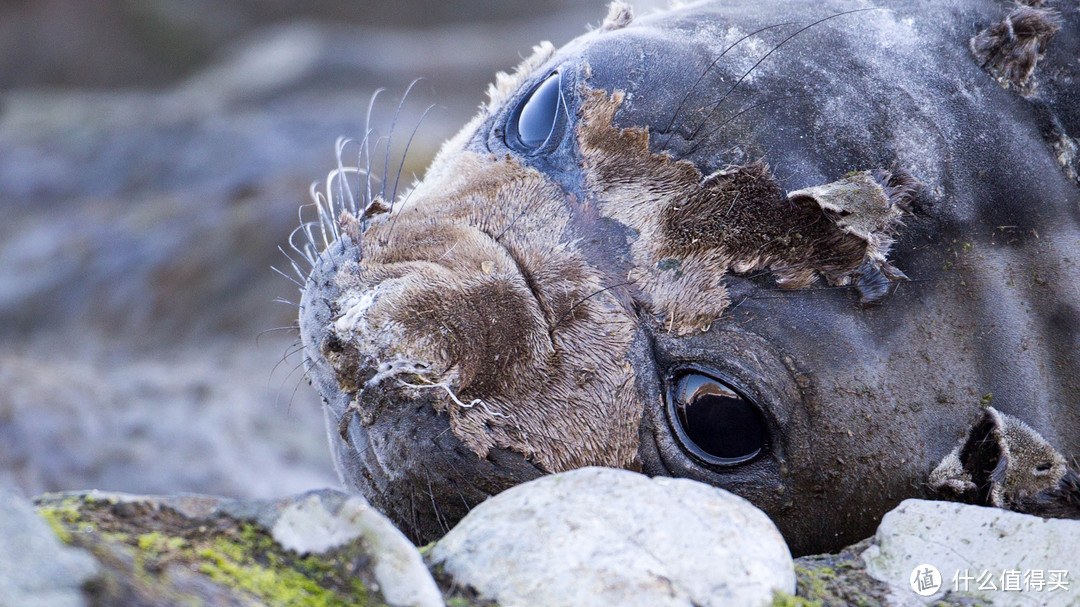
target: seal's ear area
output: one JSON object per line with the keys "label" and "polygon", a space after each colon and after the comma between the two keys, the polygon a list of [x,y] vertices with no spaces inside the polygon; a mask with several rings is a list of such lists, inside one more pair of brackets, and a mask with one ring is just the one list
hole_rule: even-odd
{"label": "seal's ear area", "polygon": [[1033,89],[1029,81],[1037,63],[1044,56],[1048,44],[1060,27],[1060,20],[1057,12],[1047,8],[1021,5],[1015,8],[999,22],[983,30],[970,39],[969,45],[972,53],[982,66],[1005,87],[1013,86],[1024,95]]}
{"label": "seal's ear area", "polygon": [[[967,437],[930,473],[929,486],[934,493],[946,499],[1049,516],[1055,511],[1069,512],[1069,504],[1080,505],[1080,482],[1073,473],[1066,474],[1065,458],[1030,426],[989,406],[970,430]],[[1071,516],[1080,517],[1079,507]]]}

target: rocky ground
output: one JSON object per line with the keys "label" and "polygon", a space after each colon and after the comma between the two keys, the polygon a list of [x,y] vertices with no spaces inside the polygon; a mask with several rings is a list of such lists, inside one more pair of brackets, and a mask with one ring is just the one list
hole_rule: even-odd
{"label": "rocky ground", "polygon": [[792,558],[779,532],[764,513],[734,494],[686,479],[649,478],[628,471],[588,468],[543,478],[515,487],[479,505],[439,542],[418,549],[360,497],[325,489],[274,500],[234,500],[196,496],[146,497],[102,492],[51,494],[37,498],[36,506],[0,491],[0,604],[63,607],[86,605],[310,605],[473,606],[492,605],[702,607],[737,605],[811,606],[882,605],[1077,605],[1080,590],[1067,573],[1080,570],[1080,523],[944,502],[907,500],[885,517],[876,534],[838,554]]}

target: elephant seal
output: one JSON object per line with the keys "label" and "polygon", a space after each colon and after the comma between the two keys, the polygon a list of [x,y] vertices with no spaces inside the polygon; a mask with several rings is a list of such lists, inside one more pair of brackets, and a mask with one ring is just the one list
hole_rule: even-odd
{"label": "elephant seal", "polygon": [[[770,0],[748,3],[702,2],[637,19],[617,2],[602,25],[559,49],[543,43],[512,75],[500,74],[479,114],[443,147],[421,181],[401,196],[376,194],[343,178],[360,170],[339,166],[315,201],[305,254],[314,267],[306,276],[299,318],[308,379],[322,397],[336,466],[345,486],[364,494],[418,543],[436,538],[485,497],[539,475],[595,464],[700,480],[744,496],[773,517],[795,554],[832,550],[870,535],[882,515],[906,497],[937,496],[1052,512],[1049,502],[1075,500],[1076,477],[1066,467],[1080,452],[1080,192],[1076,178],[1080,28],[1076,4],[1008,6],[992,0],[792,3]],[[996,449],[964,449],[971,436],[996,438]]]}

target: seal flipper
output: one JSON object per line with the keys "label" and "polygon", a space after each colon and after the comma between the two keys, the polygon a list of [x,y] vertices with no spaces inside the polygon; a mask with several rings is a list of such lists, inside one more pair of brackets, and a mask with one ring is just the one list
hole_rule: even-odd
{"label": "seal flipper", "polygon": [[972,426],[967,435],[938,465],[930,474],[929,487],[939,498],[985,506],[992,506],[1045,517],[1080,519],[1080,475],[1067,469],[1065,458],[1037,432],[1025,423],[988,406],[978,421]]}

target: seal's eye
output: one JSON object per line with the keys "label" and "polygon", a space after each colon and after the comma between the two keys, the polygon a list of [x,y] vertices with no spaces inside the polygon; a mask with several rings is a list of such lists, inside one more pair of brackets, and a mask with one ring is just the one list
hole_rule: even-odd
{"label": "seal's eye", "polygon": [[533,152],[538,150],[551,140],[556,128],[563,105],[561,91],[561,79],[559,73],[554,73],[522,100],[515,111],[510,116],[506,131],[506,141],[509,146],[523,152]]}
{"label": "seal's eye", "polygon": [[758,407],[736,390],[721,381],[702,374],[692,372],[676,377],[670,388],[668,396],[668,417],[679,443],[686,452],[708,464],[723,466],[739,465],[751,461],[767,448],[768,431]]}

